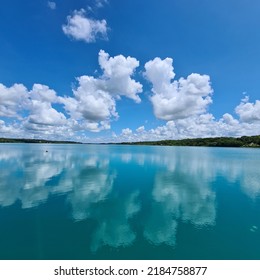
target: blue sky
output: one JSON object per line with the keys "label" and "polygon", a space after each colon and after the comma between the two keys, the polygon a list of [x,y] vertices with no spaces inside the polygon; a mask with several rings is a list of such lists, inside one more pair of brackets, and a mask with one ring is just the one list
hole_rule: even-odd
{"label": "blue sky", "polygon": [[260,17],[260,1],[231,0],[227,1],[167,0],[161,1],[141,0],[91,0],[21,1],[15,0],[2,2],[0,13],[0,137],[22,137],[70,140],[89,142],[110,142],[173,139],[200,137],[254,135],[260,134],[260,101],[259,95],[260,51]]}

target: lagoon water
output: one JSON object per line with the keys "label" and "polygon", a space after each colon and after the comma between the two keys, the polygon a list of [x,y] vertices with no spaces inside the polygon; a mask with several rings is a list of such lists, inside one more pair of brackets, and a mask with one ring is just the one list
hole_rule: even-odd
{"label": "lagoon water", "polygon": [[260,149],[188,147],[97,145],[22,144],[0,144],[0,259],[225,259],[260,259]]}

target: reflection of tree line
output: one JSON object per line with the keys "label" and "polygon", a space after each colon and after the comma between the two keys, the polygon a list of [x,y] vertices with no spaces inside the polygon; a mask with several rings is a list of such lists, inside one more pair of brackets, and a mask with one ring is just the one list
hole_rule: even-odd
{"label": "reflection of tree line", "polygon": [[[110,170],[110,160],[115,156],[121,158],[121,163],[126,165],[130,162],[135,162],[141,166],[154,165],[159,167],[155,175],[152,197],[146,217],[142,225],[144,237],[154,244],[164,243],[174,247],[179,220],[199,226],[214,226],[216,214],[215,203],[215,193],[210,189],[210,184],[219,173],[223,173],[226,178],[231,181],[239,179],[245,186],[244,188],[249,195],[254,196],[260,193],[259,178],[256,162],[244,163],[236,158],[227,161],[208,153],[207,150],[189,149],[170,150],[166,148],[149,153],[123,153],[115,155],[111,152],[111,157],[100,157],[97,150],[90,155],[69,150],[49,150],[48,154],[42,150],[35,152],[17,150],[8,152],[8,150],[0,153],[0,164],[5,167],[0,174],[0,206],[8,206],[14,204],[18,199],[21,203],[23,209],[37,206],[45,202],[51,194],[67,194],[67,201],[71,206],[72,218],[77,221],[89,218],[97,220],[97,227],[93,236],[91,248],[93,252],[105,244],[114,247],[131,245],[136,238],[136,234],[131,226],[130,220],[140,213],[142,209],[140,190],[134,190],[120,194],[112,187],[117,177],[116,170]],[[247,173],[241,177],[246,163]],[[254,189],[250,194],[249,185]]]}

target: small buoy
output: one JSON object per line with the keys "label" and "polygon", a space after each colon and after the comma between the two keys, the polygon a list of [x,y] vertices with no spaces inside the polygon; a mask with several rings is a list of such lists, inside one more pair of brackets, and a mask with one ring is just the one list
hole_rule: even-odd
{"label": "small buoy", "polygon": [[45,151],[48,152],[48,150]]}

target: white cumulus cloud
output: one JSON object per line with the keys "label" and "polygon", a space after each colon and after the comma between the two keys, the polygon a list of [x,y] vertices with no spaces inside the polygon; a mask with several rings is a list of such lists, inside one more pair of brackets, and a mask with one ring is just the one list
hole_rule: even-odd
{"label": "white cumulus cloud", "polygon": [[17,113],[24,108],[23,107],[28,100],[27,99],[27,90],[25,86],[21,84],[15,84],[9,88],[5,86],[2,84],[0,84],[0,116],[11,117],[16,117],[20,114]]}
{"label": "white cumulus cloud", "polygon": [[49,88],[48,86],[39,84],[34,84],[32,89],[29,93],[29,101],[27,107],[29,114],[25,122],[26,126],[31,129],[37,129],[38,125],[40,130],[42,126],[55,126],[64,125],[66,122],[66,118],[63,113],[59,112],[52,107],[52,103],[59,103],[58,98],[55,91]]}
{"label": "white cumulus cloud", "polygon": [[187,118],[191,116],[200,114],[205,112],[208,105],[213,102],[210,95],[212,92],[209,76],[193,73],[186,78],[188,79],[181,78],[177,81],[171,81],[175,76],[174,70],[172,64],[173,60],[170,58],[162,59],[158,57],[150,61],[145,64],[145,77],[151,82],[153,86],[152,90],[153,94],[151,97],[151,101],[154,109],[154,113],[157,118],[165,120],[174,120]]}
{"label": "white cumulus cloud", "polygon": [[124,127],[118,134],[111,132],[111,137],[98,136],[94,138],[88,138],[87,131],[96,132],[110,129],[112,121],[120,119],[117,110],[118,99],[127,98],[139,103],[141,102],[140,94],[143,89],[143,85],[134,78],[135,72],[140,62],[134,57],[119,55],[110,57],[105,51],[100,50],[98,58],[99,65],[102,71],[99,76],[84,75],[77,78],[77,84],[73,87],[71,96],[59,96],[55,91],[46,85],[34,84],[31,90],[26,88],[23,84],[13,84],[10,88],[0,83],[0,132],[3,137],[44,138],[55,140],[71,140],[87,142],[115,142],[148,141],[168,139],[177,139],[203,137],[233,136],[254,135],[260,134],[260,100],[249,101],[249,97],[244,97],[238,106],[234,107],[234,114],[226,113],[217,120],[208,110],[209,105],[212,101],[211,96],[212,90],[209,76],[194,73],[185,78],[174,80],[175,76],[171,58],[162,59],[158,58],[151,60],[145,64],[145,77],[152,85],[150,100],[156,117],[165,121],[159,126],[147,129],[142,125],[132,129]]}
{"label": "white cumulus cloud", "polygon": [[250,103],[249,101],[249,97],[246,97],[240,101],[242,102],[237,106],[235,110],[236,112],[239,116],[241,121],[249,123],[260,122],[260,100],[256,100],[256,102],[254,103]]}
{"label": "white cumulus cloud", "polygon": [[121,96],[125,96],[139,103],[141,100],[137,94],[142,92],[142,85],[131,78],[134,73],[135,69],[139,66],[139,61],[132,57],[124,57],[123,55],[119,55],[114,57],[109,57],[109,54],[101,50],[99,53],[99,62],[100,66],[104,72],[102,79],[103,79],[104,83],[103,85],[105,90],[107,90],[112,94],[118,98]]}
{"label": "white cumulus cloud", "polygon": [[63,32],[68,36],[76,40],[81,40],[86,42],[87,43],[95,42],[97,37],[98,38],[107,39],[107,33],[108,29],[106,20],[97,20],[88,18],[84,9],[78,10],[80,11],[75,10],[71,16],[70,14],[67,18],[67,24],[64,24],[62,27]]}
{"label": "white cumulus cloud", "polygon": [[142,85],[130,77],[134,74],[135,68],[139,66],[139,62],[135,58],[129,57],[125,58],[124,56],[120,55],[111,58],[107,53],[102,50],[99,53],[99,64],[104,73],[98,78],[91,76],[87,76],[87,75],[77,78],[78,86],[73,90],[74,96],[72,97],[61,98],[60,100],[65,104],[65,108],[71,118],[79,122],[83,122],[83,126],[88,129],[94,131],[98,131],[111,128],[109,124],[112,119],[116,119],[119,117],[116,109],[116,100],[120,98],[120,96],[125,96],[137,102],[142,101],[138,95],[142,90]]}
{"label": "white cumulus cloud", "polygon": [[1,121],[0,126],[0,132],[6,137],[25,137],[29,138],[40,137],[52,139],[70,138],[72,137],[76,140],[81,141],[78,133],[84,133],[87,131],[98,132],[102,130],[110,129],[110,124],[112,120],[117,120],[119,116],[116,110],[116,101],[123,96],[133,100],[138,104],[141,100],[138,94],[142,92],[142,85],[132,78],[139,63],[135,58],[119,55],[111,58],[107,53],[101,50],[99,53],[99,63],[103,73],[98,77],[84,75],[77,78],[77,85],[72,89],[73,95],[65,97],[57,95],[57,93],[46,85],[38,84],[34,84],[30,91],[22,84],[15,84],[9,88],[0,83],[0,116],[8,118],[8,122]]}
{"label": "white cumulus cloud", "polygon": [[[72,117],[79,118],[83,118],[87,120],[97,122],[95,121],[100,121],[105,120],[113,116],[117,116],[115,109],[115,101],[112,97],[108,92],[102,90],[100,86],[100,81],[90,76],[82,76],[77,79],[79,84],[79,85],[74,91],[75,100],[70,98],[65,103],[66,107],[71,113]],[[72,106],[69,109],[70,104]]]}

